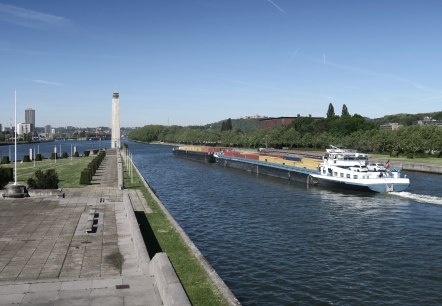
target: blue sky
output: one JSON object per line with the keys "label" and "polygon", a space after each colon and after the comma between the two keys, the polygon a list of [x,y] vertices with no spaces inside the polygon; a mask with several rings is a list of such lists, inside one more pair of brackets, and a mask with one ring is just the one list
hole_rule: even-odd
{"label": "blue sky", "polygon": [[357,113],[372,118],[388,114],[442,111],[442,1],[371,1],[221,0],[70,1],[40,0],[0,1],[0,123],[8,127],[13,119],[13,88],[17,89],[18,121],[24,121],[24,109],[30,107],[36,109],[36,126],[110,126],[112,91],[120,91],[121,126],[142,126],[146,124],[176,124],[181,125],[202,124],[249,115],[284,116],[308,115],[325,116],[330,101],[338,114],[345,103],[351,114]]}

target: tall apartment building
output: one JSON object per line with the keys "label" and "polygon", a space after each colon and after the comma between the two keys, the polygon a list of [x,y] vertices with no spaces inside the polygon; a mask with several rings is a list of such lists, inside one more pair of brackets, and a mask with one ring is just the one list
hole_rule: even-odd
{"label": "tall apartment building", "polygon": [[32,134],[35,130],[35,110],[31,108],[29,108],[25,110],[25,122],[26,124],[30,124],[30,132],[32,132]]}

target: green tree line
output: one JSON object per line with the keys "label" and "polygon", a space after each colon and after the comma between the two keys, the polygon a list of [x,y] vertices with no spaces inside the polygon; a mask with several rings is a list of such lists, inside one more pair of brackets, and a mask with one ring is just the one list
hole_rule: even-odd
{"label": "green tree line", "polygon": [[430,152],[440,153],[442,146],[442,128],[433,125],[425,126],[405,126],[393,131],[381,129],[373,121],[356,114],[350,115],[345,104],[341,116],[335,115],[333,107],[330,103],[326,118],[298,117],[288,126],[278,126],[266,129],[257,129],[247,132],[230,128],[230,123],[223,124],[222,130],[214,131],[206,127],[196,126],[184,127],[178,126],[147,125],[130,132],[129,139],[146,142],[160,141],[170,143],[210,145],[257,148],[261,147],[288,148],[302,148],[323,149],[333,145],[351,148],[366,152],[387,152],[395,154],[406,154],[410,157]]}

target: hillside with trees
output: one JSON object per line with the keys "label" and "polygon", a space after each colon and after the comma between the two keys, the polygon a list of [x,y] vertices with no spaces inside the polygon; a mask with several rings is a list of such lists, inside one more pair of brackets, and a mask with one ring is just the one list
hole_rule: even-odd
{"label": "hillside with trees", "polygon": [[436,120],[442,120],[442,111],[440,112],[425,113],[411,114],[403,114],[405,113],[391,115],[387,115],[383,117],[374,119],[373,121],[380,125],[394,122],[395,123],[401,124],[405,126],[409,126],[414,124],[415,123],[419,120],[421,120],[425,117],[430,117]]}
{"label": "hillside with trees", "polygon": [[[232,119],[228,118],[230,119],[226,119],[231,121],[231,125],[233,130],[239,130],[244,132],[248,132],[253,131],[259,128],[259,119],[249,118],[251,119]],[[222,131],[222,127],[223,123],[227,120],[222,120],[224,121],[221,121],[205,125],[204,128],[209,129],[213,131]]]}
{"label": "hillside with trees", "polygon": [[[351,148],[366,152],[388,152],[393,155],[404,154],[409,157],[420,156],[430,153],[436,153],[439,157],[442,147],[442,128],[434,125],[426,125],[422,126],[412,125],[405,126],[393,131],[379,128],[379,121],[366,118],[358,114],[351,115],[346,105],[344,105],[339,115],[336,114],[333,106],[330,102],[325,118],[299,117],[295,118],[291,124],[287,126],[282,125],[266,129],[252,128],[243,130],[235,127],[235,119],[228,119],[217,123],[217,129],[214,124],[203,126],[173,126],[149,125],[136,129],[128,135],[130,139],[145,142],[159,141],[171,143],[209,145],[253,148],[266,147],[283,148],[281,147],[323,149],[333,145]],[[436,119],[439,113],[431,113]],[[395,119],[400,117],[389,117]],[[384,122],[392,122],[388,120]]]}

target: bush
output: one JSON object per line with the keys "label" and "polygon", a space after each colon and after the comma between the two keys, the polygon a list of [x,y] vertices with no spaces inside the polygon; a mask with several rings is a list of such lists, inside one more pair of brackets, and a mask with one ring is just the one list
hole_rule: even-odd
{"label": "bush", "polygon": [[31,161],[29,155],[24,155],[22,161],[23,162],[30,162]]}
{"label": "bush", "polygon": [[43,158],[42,154],[38,153],[40,154],[36,154],[36,156],[35,160],[38,161],[42,161],[43,159]]}
{"label": "bush", "polygon": [[90,155],[90,151],[89,150],[85,150],[87,151],[84,151],[84,156],[86,156],[86,157]]}
{"label": "bush", "polygon": [[0,168],[0,188],[2,188],[6,185],[13,180],[13,168]]}
{"label": "bush", "polygon": [[410,152],[406,154],[406,158],[411,159],[412,159],[414,158],[414,154]]}
{"label": "bush", "polygon": [[80,180],[80,184],[85,185],[89,185],[91,181],[92,177],[90,171],[88,169],[84,169],[81,173]]}
{"label": "bush", "polygon": [[79,157],[79,154],[77,150],[74,154],[74,157]]}
{"label": "bush", "polygon": [[[81,173],[80,182],[80,184],[84,185],[88,185],[91,181],[93,176],[96,172],[105,156],[105,151],[100,151],[98,155],[93,159]],[[84,151],[87,157],[90,151]],[[88,152],[87,155],[86,154],[86,152]]]}
{"label": "bush", "polygon": [[55,169],[49,169],[44,172],[41,170],[37,170],[35,173],[35,179],[33,178],[29,178],[27,182],[29,187],[29,188],[42,189],[57,189],[58,187],[59,179]]}
{"label": "bush", "polygon": [[68,153],[67,152],[63,152],[62,155],[61,159],[62,158],[64,158],[64,159],[68,158]]}
{"label": "bush", "polygon": [[50,158],[51,160],[58,159],[59,159],[59,156],[54,152],[52,152]]}
{"label": "bush", "polygon": [[9,164],[10,163],[9,156],[3,156],[1,162],[1,164]]}

